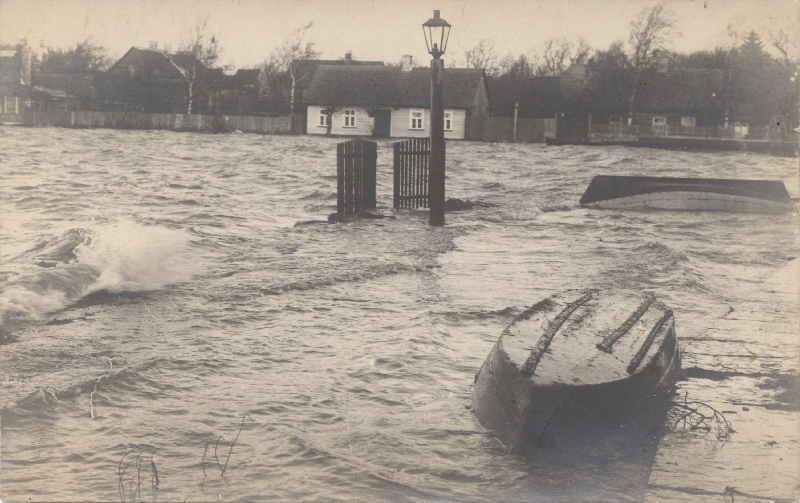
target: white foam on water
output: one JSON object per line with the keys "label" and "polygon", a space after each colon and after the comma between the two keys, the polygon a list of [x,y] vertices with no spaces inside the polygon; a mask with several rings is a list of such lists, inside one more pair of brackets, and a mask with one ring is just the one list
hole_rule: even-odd
{"label": "white foam on water", "polygon": [[167,285],[187,281],[198,272],[197,264],[188,257],[190,241],[189,234],[182,230],[153,226],[146,226],[127,220],[122,220],[99,230],[90,242],[79,244],[75,251],[78,262],[92,267],[98,273],[98,278],[87,287],[82,296],[103,290],[113,293],[160,290]]}
{"label": "white foam on water", "polygon": [[87,238],[78,243],[74,250],[75,259],[38,272],[21,276],[6,284],[0,295],[0,322],[3,326],[11,319],[41,319],[43,315],[62,309],[81,298],[96,292],[105,291],[112,293],[153,291],[162,289],[168,285],[188,281],[200,270],[196,260],[190,257],[190,235],[183,230],[143,225],[128,219],[121,219],[115,222],[86,229]]}

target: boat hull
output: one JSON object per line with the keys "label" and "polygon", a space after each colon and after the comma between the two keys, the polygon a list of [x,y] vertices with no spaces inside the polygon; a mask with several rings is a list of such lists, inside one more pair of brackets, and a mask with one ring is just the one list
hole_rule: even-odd
{"label": "boat hull", "polygon": [[784,213],[794,211],[796,207],[782,182],[765,180],[696,179],[686,178],[620,176],[599,175],[593,179],[580,201],[583,207],[606,209],[648,209],[702,211],[723,211],[749,213]]}
{"label": "boat hull", "polygon": [[673,325],[667,324],[659,329],[664,331],[658,347],[646,361],[627,377],[589,384],[571,385],[566,382],[552,382],[537,384],[535,376],[527,376],[521,366],[510,357],[504,346],[504,339],[508,338],[508,331],[498,340],[476,376],[473,391],[473,410],[480,424],[487,429],[511,452],[521,454],[532,448],[556,442],[559,435],[563,438],[571,436],[569,424],[596,425],[625,422],[628,415],[651,412],[658,401],[667,400],[680,364],[677,338]]}

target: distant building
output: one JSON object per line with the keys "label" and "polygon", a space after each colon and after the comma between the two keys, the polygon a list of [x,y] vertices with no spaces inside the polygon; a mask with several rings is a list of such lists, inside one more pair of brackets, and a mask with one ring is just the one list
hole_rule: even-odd
{"label": "distant building", "polygon": [[[698,126],[715,126],[724,122],[726,89],[723,70],[707,69],[675,68],[667,72],[651,71],[643,73],[642,81],[648,84],[640,87],[633,123],[650,125],[654,127],[663,126],[688,128]],[[666,119],[665,124],[660,118]]]}
{"label": "distant building", "polygon": [[488,92],[492,106],[492,115],[496,116],[513,117],[516,108],[518,118],[553,118],[557,112],[564,111],[564,97],[562,91],[560,77],[531,77],[501,76],[488,79]]}
{"label": "distant building", "polygon": [[41,110],[51,109],[74,110],[84,110],[100,108],[97,99],[97,86],[98,82],[102,83],[102,72],[87,72],[74,74],[49,74],[35,73],[32,77],[32,94],[36,109]]}
{"label": "distant building", "polygon": [[151,43],[151,49],[131,48],[123,57],[108,70],[103,88],[102,96],[105,101],[111,101],[130,109],[156,113],[199,113],[209,110],[209,104],[213,105],[213,89],[223,76],[221,71],[215,72],[207,67],[190,52],[173,52],[156,50]]}
{"label": "distant building", "polygon": [[291,71],[295,78],[294,91],[296,105],[300,105],[303,101],[305,93],[314,77],[319,66],[384,66],[383,61],[362,61],[353,59],[351,54],[347,53],[343,59],[337,60],[297,60],[292,62]]}
{"label": "distant building", "polygon": [[[401,67],[339,65],[335,66],[319,65],[309,85],[304,102],[307,107],[307,130],[308,134],[367,135],[386,137],[428,137],[430,133],[430,70],[426,68],[411,69],[408,65]],[[480,69],[458,69],[448,68],[443,71],[443,99],[445,111],[445,138],[465,138],[465,118],[470,115],[489,116],[489,102],[484,71]]]}
{"label": "distant building", "polygon": [[262,98],[268,87],[266,73],[262,67],[257,69],[238,69],[234,75],[222,75],[215,78],[210,91],[211,102],[208,107],[210,113],[228,115],[257,115],[261,109]]}
{"label": "distant building", "polygon": [[11,50],[0,50],[0,113],[18,115],[23,113],[25,107],[30,105],[31,91],[31,51],[27,46]]}

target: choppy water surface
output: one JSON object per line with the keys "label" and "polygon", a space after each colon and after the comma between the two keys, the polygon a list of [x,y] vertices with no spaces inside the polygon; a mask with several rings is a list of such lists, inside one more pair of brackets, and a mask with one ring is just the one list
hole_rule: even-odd
{"label": "choppy water surface", "polygon": [[[335,211],[335,139],[234,134],[211,135],[165,132],[1,127],[0,308],[5,342],[0,348],[2,379],[2,499],[15,500],[363,500],[707,499],[709,473],[722,473],[718,453],[738,444],[718,442],[712,432],[674,431],[662,438],[653,466],[640,467],[646,481],[651,470],[661,478],[645,492],[600,472],[509,456],[476,421],[470,408],[473,378],[504,326],[525,307],[564,288],[621,287],[654,290],[675,312],[689,374],[678,388],[726,410],[748,402],[727,416],[736,428],[769,428],[782,455],[749,461],[746,447],[734,457],[744,466],[726,471],[724,480],[746,492],[789,498],[798,494],[797,399],[796,337],[769,340],[773,360],[734,360],[734,368],[719,369],[720,357],[743,346],[758,355],[766,336],[755,332],[742,341],[707,342],[709,331],[736,306],[752,300],[756,287],[798,251],[798,215],[590,211],[576,203],[594,174],[604,174],[780,179],[795,198],[800,194],[796,160],[741,153],[687,153],[625,148],[548,147],[530,144],[448,142],[448,196],[493,204],[448,215],[445,228],[429,228],[425,212],[399,212],[394,219],[332,225],[314,222]],[[391,214],[391,143],[379,143],[378,206]],[[788,315],[766,300],[752,309],[763,318]]]}

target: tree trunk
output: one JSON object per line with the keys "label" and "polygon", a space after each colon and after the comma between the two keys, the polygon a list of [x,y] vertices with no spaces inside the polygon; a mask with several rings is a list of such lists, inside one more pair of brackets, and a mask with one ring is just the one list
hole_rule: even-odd
{"label": "tree trunk", "polygon": [[293,117],[295,112],[295,96],[296,78],[290,66],[291,87],[290,94],[290,117],[294,118]]}
{"label": "tree trunk", "polygon": [[193,97],[193,82],[191,79],[189,82],[188,97],[188,101],[187,114],[191,114]]}
{"label": "tree trunk", "polygon": [[634,101],[636,96],[637,88],[641,73],[640,69],[637,68],[633,82],[633,85],[631,91],[629,104],[628,119],[627,123],[631,126],[634,110]]}

